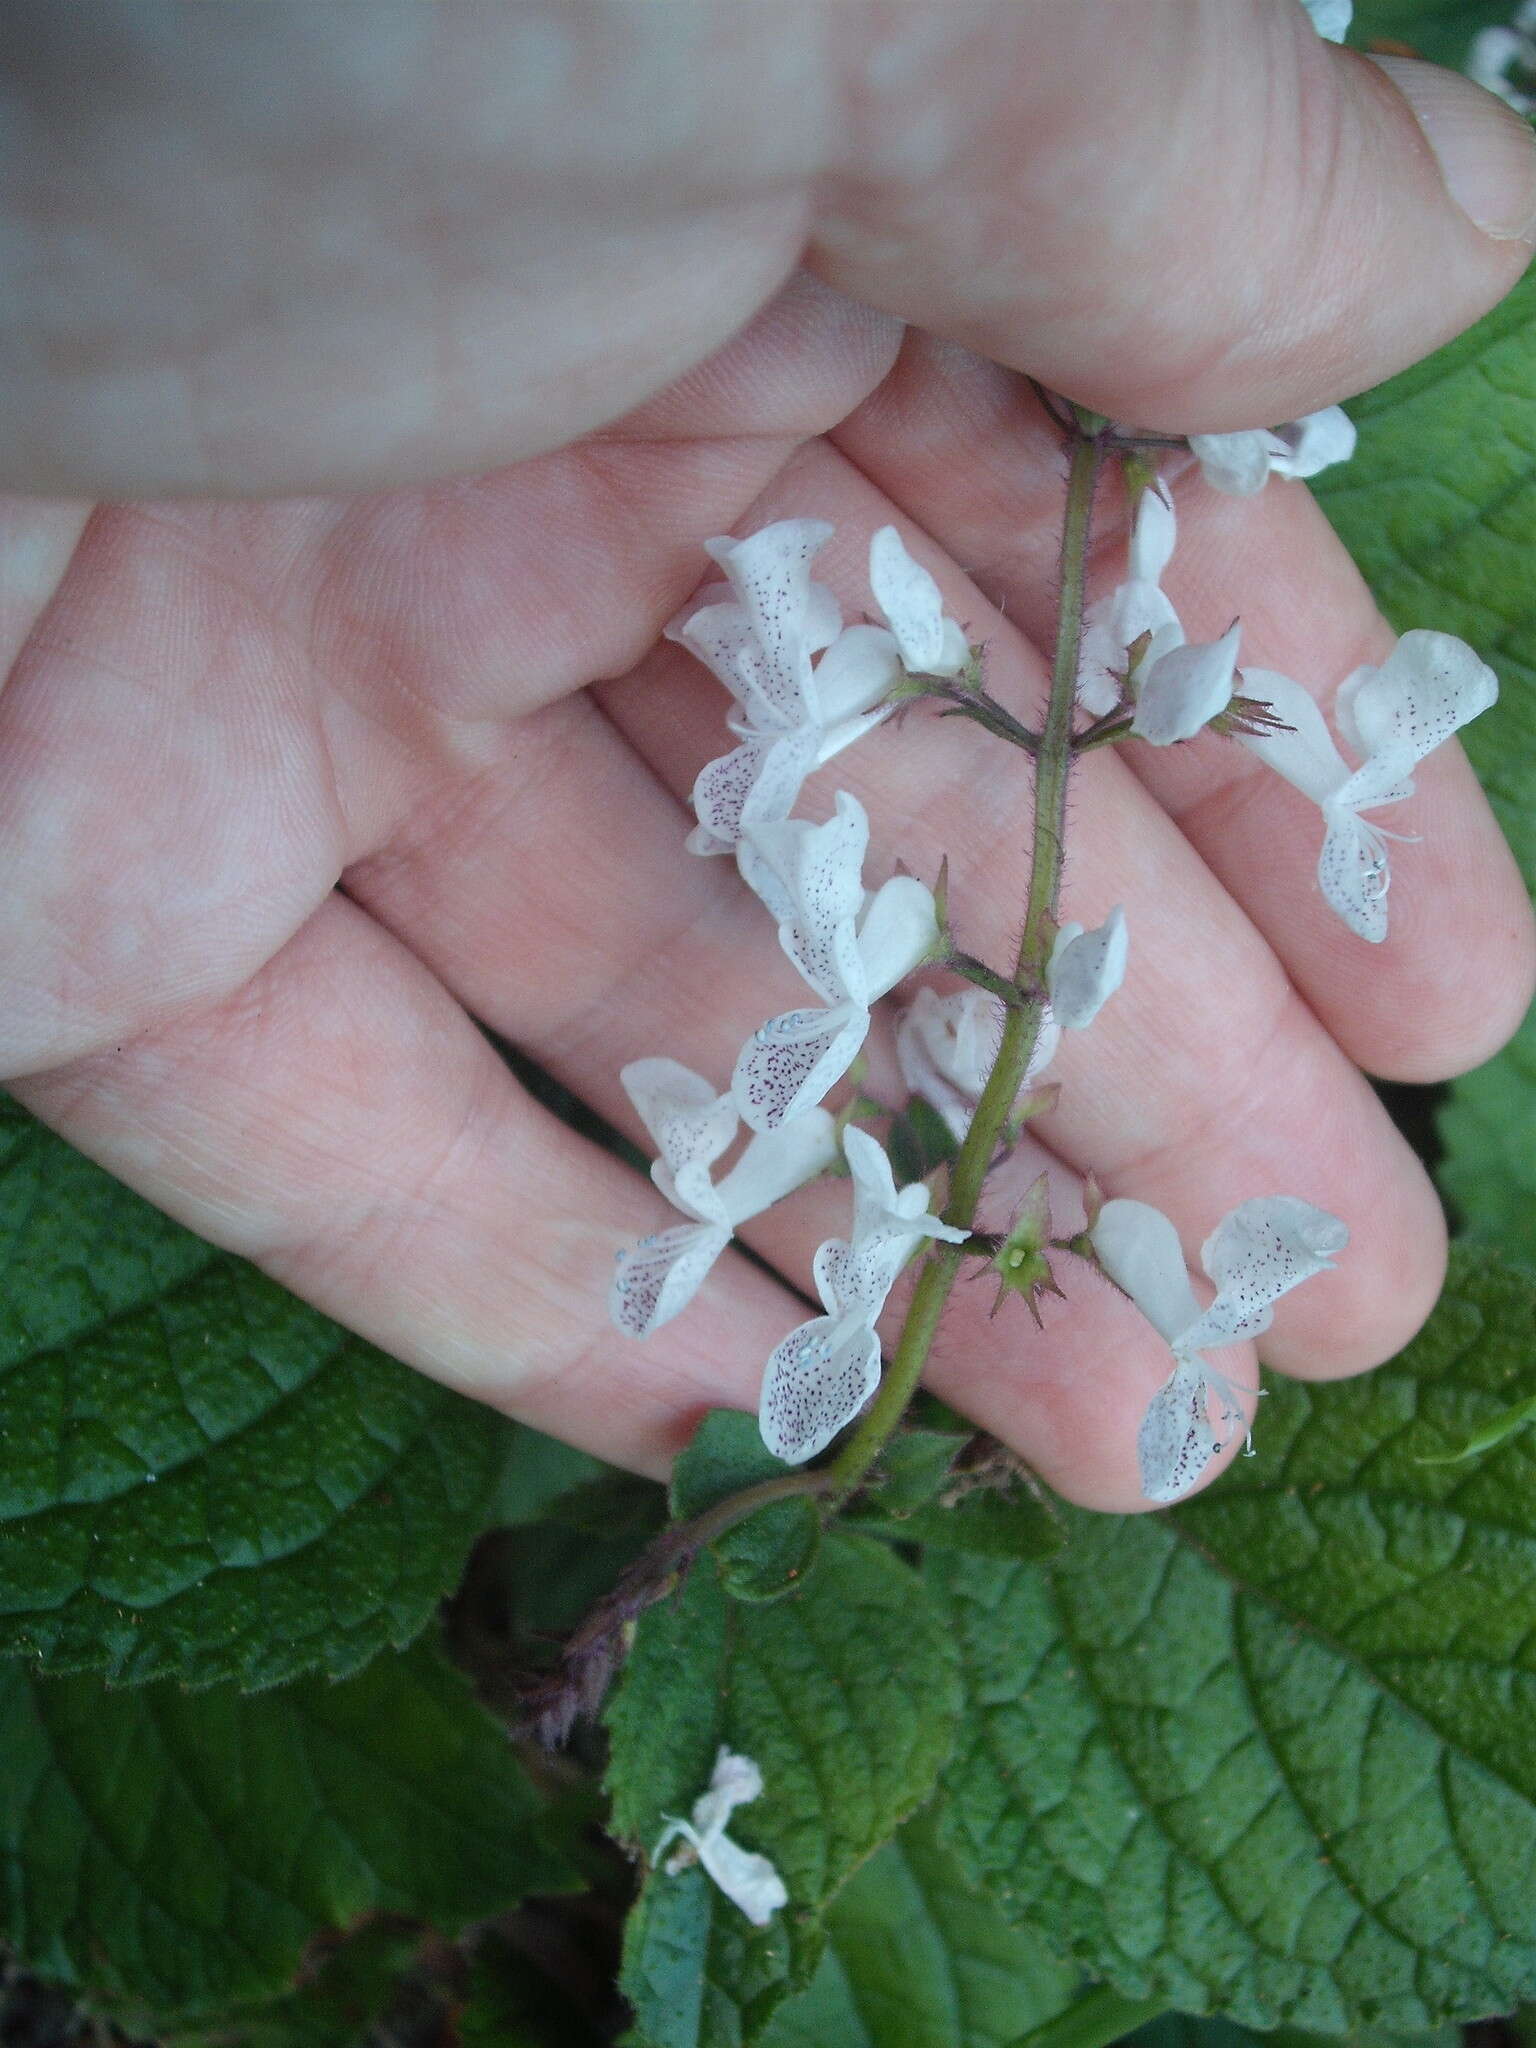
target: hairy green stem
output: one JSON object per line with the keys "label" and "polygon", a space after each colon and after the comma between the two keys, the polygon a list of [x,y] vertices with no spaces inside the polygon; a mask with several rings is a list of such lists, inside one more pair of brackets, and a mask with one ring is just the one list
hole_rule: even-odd
{"label": "hairy green stem", "polygon": [[[1059,612],[1049,700],[1036,754],[1032,856],[1027,900],[1015,974],[1021,989],[1042,991],[1056,920],[1062,871],[1066,795],[1074,751],[1072,737],[1091,513],[1101,451],[1101,426],[1085,426],[1073,445],[1061,553]],[[835,1502],[846,1498],[863,1480],[898,1425],[922,1376],[944,1307],[965,1256],[962,1245],[936,1244],[920,1270],[896,1350],[873,1402],[844,1448],[826,1469],[833,1477]],[[970,1230],[989,1170],[1038,1040],[1046,998],[1038,992],[1007,1011],[998,1055],[953,1168],[944,1221]]]}
{"label": "hairy green stem", "polygon": [[1168,2009],[1166,2001],[1132,2000],[1107,1987],[1096,1987],[1082,1994],[1069,2008],[1034,2029],[1012,2044],[1012,2048],[1103,2048],[1142,2025],[1162,2016]]}

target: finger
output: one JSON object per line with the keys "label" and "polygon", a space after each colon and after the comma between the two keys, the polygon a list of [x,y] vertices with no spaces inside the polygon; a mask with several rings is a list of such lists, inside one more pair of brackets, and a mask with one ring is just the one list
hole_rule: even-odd
{"label": "finger", "polygon": [[1519,278],[1536,232],[1536,153],[1526,123],[1466,78],[1413,62],[1374,63],[1321,41],[1293,0],[1079,0],[1074,6],[952,8],[945,31],[911,36],[854,73],[853,118],[843,173],[827,179],[812,261],[843,290],[1032,375],[1117,419],[1179,431],[1237,428],[1292,418],[1379,381],[1472,323]]}
{"label": "finger", "polygon": [[607,1324],[606,1292],[616,1250],[654,1226],[658,1199],[637,1174],[567,1129],[529,1099],[470,1020],[416,961],[344,898],[331,897],[243,991],[140,1033],[122,1047],[14,1085],[25,1105],[123,1180],[213,1242],[253,1260],[284,1285],[400,1358],[457,1388],[611,1460],[659,1476],[712,1405],[754,1406],[762,1360],[804,1311],[790,1293],[734,1252],[723,1258],[690,1311],[637,1352]]}
{"label": "finger", "polygon": [[961,0],[941,11],[794,0],[767,10],[716,0],[481,8],[247,9],[204,16],[149,3],[19,1],[4,17],[7,112],[28,143],[0,236],[0,472],[12,487],[74,495],[354,488],[477,469],[557,445],[658,393],[750,319],[803,258],[845,292],[1026,369],[1117,416],[1175,428],[1246,426],[1291,416],[1375,381],[1468,324],[1512,285],[1526,258],[1536,174],[1524,125],[1476,86],[1426,67],[1383,68],[1320,43],[1292,0]]}
{"label": "finger", "polygon": [[[1509,1038],[1526,1010],[1536,965],[1531,913],[1519,872],[1459,745],[1444,745],[1416,771],[1416,795],[1386,820],[1412,838],[1393,848],[1389,940],[1378,948],[1356,938],[1321,899],[1316,873],[1323,829],[1318,810],[1238,744],[1206,738],[1161,750],[1132,743],[1120,753],[1267,937],[1292,981],[1343,1048],[1371,1071],[1400,1080],[1438,1080],[1481,1062]],[[835,434],[841,448],[922,521],[1007,615],[1043,643],[1054,633],[1056,567],[1051,553],[1062,500],[1060,435],[1017,379],[973,355],[912,336],[892,376]],[[1381,661],[1392,639],[1357,572],[1304,487],[1280,483],[1245,501],[1208,490],[1190,467],[1175,477],[1180,540],[1165,581],[1194,638],[1214,637],[1239,617],[1245,661],[1293,676],[1329,706],[1336,685],[1360,663]],[[1107,491],[1099,499],[1094,588],[1105,591],[1125,575],[1124,520],[1119,498]]]}

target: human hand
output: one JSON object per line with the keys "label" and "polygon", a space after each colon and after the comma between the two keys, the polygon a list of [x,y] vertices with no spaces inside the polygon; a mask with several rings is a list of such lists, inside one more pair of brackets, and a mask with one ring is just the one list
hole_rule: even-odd
{"label": "human hand", "polygon": [[[8,998],[0,1017],[0,1071],[28,1105],[155,1200],[409,1361],[616,1460],[659,1471],[709,1405],[752,1405],[763,1359],[802,1311],[785,1286],[733,1254],[686,1317],[632,1349],[605,1322],[612,1250],[661,1220],[653,1193],[522,1095],[473,1015],[631,1131],[617,1068],[662,1051],[723,1080],[746,1032],[796,997],[795,978],[726,864],[683,855],[688,785],[723,742],[719,688],[657,633],[700,577],[702,538],[802,512],[838,522],[829,573],[853,610],[868,532],[894,516],[989,655],[989,685],[1022,711],[1040,696],[1061,495],[1059,438],[1012,365],[1137,425],[1219,429],[1285,419],[1373,382],[1466,324],[1515,280],[1535,194],[1525,131],[1464,82],[1441,84],[1496,235],[1458,212],[1398,91],[1373,65],[1322,45],[1286,0],[1087,0],[891,16],[855,7],[448,10],[294,10],[21,12],[11,89],[34,122],[33,172],[12,202],[0,456],[9,485],[67,499],[5,506],[0,792]],[[1036,1127],[1059,1167],[1168,1210],[1191,1249],[1244,1196],[1294,1192],[1350,1222],[1348,1262],[1282,1305],[1265,1356],[1309,1376],[1357,1371],[1399,1348],[1435,1298],[1444,1242],[1433,1191],[1356,1069],[1426,1080],[1486,1058],[1519,1020],[1533,971],[1522,885],[1455,747],[1424,764],[1383,949],[1363,948],[1315,895],[1315,813],[1236,749],[1205,739],[1165,755],[1090,756],[1079,772],[1065,910],[1091,924],[1122,900],[1137,939],[1126,989],[1059,1061],[1061,1107]],[[1167,1354],[1119,1297],[1078,1268],[1043,1337],[962,1290],[936,1351],[932,1384],[1077,1500],[1136,1507],[1135,1431]],[[1359,580],[1299,485],[1223,500],[1183,478],[1172,595],[1198,635],[1242,614],[1246,655],[1328,689],[1387,640]],[[845,785],[870,809],[877,878],[897,854],[930,878],[947,852],[966,945],[999,953],[1021,903],[1027,796],[1019,759],[917,713],[822,774],[810,803]],[[746,1233],[795,1285],[843,1202],[822,1188]],[[81,507],[78,496],[373,491],[374,495]],[[1107,507],[1099,581],[1116,581],[1120,550]],[[33,235],[56,252],[48,282],[28,262]]]}

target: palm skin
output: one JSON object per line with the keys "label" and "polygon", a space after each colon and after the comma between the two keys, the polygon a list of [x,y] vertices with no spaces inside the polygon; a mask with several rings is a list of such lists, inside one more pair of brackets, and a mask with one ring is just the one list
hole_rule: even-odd
{"label": "palm skin", "polygon": [[[989,684],[1022,716],[1041,704],[1063,469],[1059,438],[1021,378],[799,278],[722,352],[598,435],[483,477],[352,499],[66,508],[12,500],[5,510],[17,582],[0,612],[13,665],[0,702],[0,851],[8,999],[0,1015],[0,1073],[29,1106],[151,1198],[416,1366],[617,1461],[659,1472],[710,1405],[753,1405],[763,1359],[795,1321],[814,1243],[842,1227],[844,1193],[821,1186],[747,1230],[789,1285],[730,1254],[687,1314],[639,1347],[609,1329],[603,1304],[614,1249],[670,1218],[647,1185],[530,1102],[473,1020],[510,1040],[633,1136],[619,1066],[664,1051],[722,1081],[745,1034],[797,998],[797,980],[730,864],[683,853],[691,779],[726,743],[721,690],[659,631],[700,579],[702,539],[796,513],[835,521],[828,574],[856,617],[869,532],[894,517],[941,577],[949,607],[987,647]],[[1170,1212],[1191,1255],[1220,1214],[1250,1194],[1296,1193],[1346,1218],[1355,1236],[1340,1269],[1282,1304],[1266,1356],[1282,1370],[1328,1377],[1390,1356],[1426,1314],[1440,1283],[1444,1237],[1434,1194],[1356,1067],[1422,1080],[1481,1059],[1513,1028],[1530,987],[1530,922],[1517,875],[1457,749],[1428,761],[1403,826],[1388,945],[1368,950],[1330,919],[1314,888],[1317,812],[1233,747],[1207,737],[1167,755],[1095,754],[1078,771],[1063,910],[1091,924],[1123,901],[1134,940],[1126,988],[1059,1059],[1060,1106],[1037,1126],[1065,1213],[1084,1172]],[[1168,1355],[1130,1306],[1069,1261],[1044,1334],[960,1288],[930,1382],[1079,1501],[1136,1507],[1135,1425]],[[869,807],[875,881],[901,860],[930,879],[947,853],[961,942],[1001,961],[1024,900],[1028,764],[1010,748],[916,710],[819,774],[801,807],[820,816],[845,786]],[[1326,690],[1390,639],[1301,486],[1225,501],[1183,473],[1172,595],[1198,635],[1243,617],[1245,657]],[[1120,573],[1119,500],[1104,492],[1097,582]]]}

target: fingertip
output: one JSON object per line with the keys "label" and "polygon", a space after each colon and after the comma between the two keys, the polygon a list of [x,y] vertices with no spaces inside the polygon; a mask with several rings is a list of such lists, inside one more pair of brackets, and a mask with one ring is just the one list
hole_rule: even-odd
{"label": "fingertip", "polygon": [[1273,1327],[1259,1345],[1265,1364],[1289,1376],[1315,1382],[1347,1378],[1372,1370],[1397,1356],[1418,1335],[1432,1313],[1443,1288],[1448,1260],[1448,1229],[1439,1197],[1405,1141],[1397,1140],[1398,1171],[1389,1167],[1378,1183],[1373,1202],[1354,1205],[1348,1217],[1350,1241],[1331,1271],[1317,1276],[1277,1305]]}
{"label": "fingertip", "polygon": [[1365,61],[1386,78],[1404,103],[1435,160],[1447,194],[1480,232],[1492,241],[1519,245],[1508,253],[1514,279],[1525,266],[1536,238],[1536,138],[1526,120],[1479,84],[1461,74],[1419,59],[1375,54]]}

